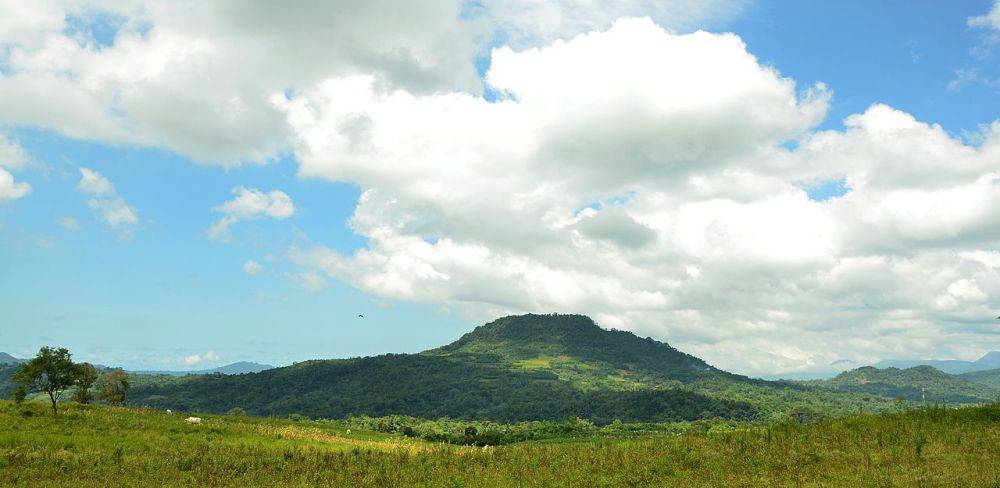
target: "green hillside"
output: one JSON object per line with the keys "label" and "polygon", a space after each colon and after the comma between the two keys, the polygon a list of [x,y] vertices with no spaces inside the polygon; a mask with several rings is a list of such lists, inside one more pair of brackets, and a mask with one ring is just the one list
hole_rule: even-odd
{"label": "green hillside", "polygon": [[488,419],[507,421],[561,419],[571,415],[599,422],[624,421],[665,421],[716,418],[779,420],[790,415],[844,415],[860,411],[887,411],[901,407],[894,399],[857,393],[845,393],[797,383],[757,380],[719,370],[662,342],[621,331],[606,330],[582,315],[528,315],[505,317],[477,328],[451,344],[414,355],[398,354],[364,358],[310,361],[258,373],[232,376],[199,376],[139,380],[130,396],[130,404],[224,413],[235,406],[257,415],[285,415],[293,413],[322,418],[341,418],[350,414],[378,416],[397,414],[428,418]]}
{"label": "green hillside", "polygon": [[677,350],[667,344],[648,338],[642,339],[629,332],[603,329],[588,317],[581,315],[528,315],[508,316],[477,328],[450,345],[424,352],[425,355],[453,356],[463,354],[475,356],[499,356],[501,362],[511,368],[532,371],[548,371],[584,390],[595,389],[626,390],[648,387],[655,384],[676,386],[702,379],[740,378],[710,366],[700,359]]}
{"label": "green hillside", "polygon": [[982,384],[994,389],[1000,391],[1000,368],[995,369],[965,373],[958,376],[973,382]]}
{"label": "green hillside", "polygon": [[1000,481],[1000,407],[994,405],[957,409],[931,409],[876,416],[864,415],[806,425],[787,423],[731,430],[695,430],[684,434],[658,433],[619,438],[585,438],[555,439],[484,448],[431,443],[414,438],[353,428],[343,422],[283,420],[224,415],[204,415],[201,425],[186,425],[181,414],[145,409],[112,408],[72,404],[55,417],[41,403],[16,406],[0,400],[0,486],[374,486],[451,486],[474,487],[572,486],[996,486]]}
{"label": "green hillside", "polygon": [[458,355],[450,357],[419,355],[386,355],[374,357],[339,360],[310,361],[254,374],[195,376],[136,386],[130,396],[130,404],[185,410],[224,412],[237,406],[254,415],[284,415],[296,413],[312,417],[341,418],[351,414],[379,416],[397,414],[433,418],[442,417],[512,421],[545,419],[552,420],[575,416],[600,422],[623,421],[670,421],[720,417],[751,420],[758,411],[749,403],[719,399],[681,390],[583,391],[545,371],[510,371],[502,367],[496,357]]}
{"label": "green hillside", "polygon": [[581,315],[544,314],[527,314],[501,318],[477,328],[449,345],[427,351],[421,354],[449,357],[468,355],[486,363],[499,360],[502,367],[515,371],[546,371],[582,390],[632,391],[636,390],[681,389],[714,398],[745,401],[759,409],[758,419],[779,419],[794,411],[808,410],[835,415],[845,415],[859,410],[886,411],[900,407],[889,398],[860,394],[836,392],[796,382],[759,380],[726,372],[710,366],[702,360],[651,338],[640,338],[630,332],[603,329],[588,317]]}
{"label": "green hillside", "polygon": [[989,402],[996,400],[1000,392],[984,384],[971,381],[965,377],[952,375],[942,372],[931,366],[924,365],[905,369],[864,367],[842,373],[833,379],[811,382],[838,391],[869,394],[892,398],[899,398],[914,401],[921,401],[925,396],[927,402],[948,404]]}

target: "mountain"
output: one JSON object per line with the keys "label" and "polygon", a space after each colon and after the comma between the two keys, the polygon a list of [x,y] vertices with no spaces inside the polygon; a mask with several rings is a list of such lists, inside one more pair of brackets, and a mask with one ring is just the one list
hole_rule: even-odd
{"label": "mountain", "polygon": [[[750,419],[759,412],[747,402],[718,398],[672,387],[665,382],[729,376],[698,359],[651,339],[640,339],[629,333],[603,330],[587,317],[576,315],[525,315],[506,317],[480,327],[447,346],[417,354],[398,354],[338,360],[315,360],[253,374],[234,376],[191,376],[164,383],[138,386],[132,391],[132,403],[183,410],[226,411],[237,406],[259,415],[303,414],[314,417],[338,418],[353,414],[381,415],[402,414],[431,418],[442,417],[511,421],[564,418],[572,415],[599,421],[673,421],[713,417]],[[637,379],[660,378],[665,383],[654,387]]]}
{"label": "mountain", "polygon": [[878,362],[874,366],[878,368],[910,368],[915,366],[924,365],[932,366],[941,371],[951,374],[961,374],[974,371],[979,371],[1000,368],[1000,351],[990,351],[976,361],[950,360],[938,360],[900,359],[889,359]]}
{"label": "mountain", "polygon": [[978,370],[996,369],[1000,368],[1000,351],[991,351],[973,363]]}
{"label": "mountain", "polygon": [[148,375],[163,375],[174,376],[197,375],[219,374],[228,375],[234,375],[259,372],[275,368],[271,365],[242,361],[244,362],[237,362],[214,368],[201,370],[179,371],[154,371],[150,370],[128,371],[133,374]]}
{"label": "mountain", "polygon": [[758,380],[722,371],[663,342],[638,337],[628,332],[603,329],[585,315],[526,315],[503,317],[477,328],[450,344],[416,354],[395,354],[360,358],[310,361],[251,374],[190,376],[138,383],[130,394],[132,404],[191,411],[224,412],[236,406],[256,415],[302,414],[313,417],[338,418],[353,414],[377,415],[402,414],[428,418],[480,419],[506,421],[561,419],[571,415],[599,422],[692,420],[702,418],[782,418],[795,409],[822,410],[836,415],[856,412],[861,404],[872,411],[897,408],[892,400],[796,383]]}
{"label": "mountain", "polygon": [[17,358],[9,354],[4,352],[0,352],[0,364],[18,364],[28,361],[24,359]]}
{"label": "mountain", "polygon": [[0,364],[0,399],[7,399],[13,393],[17,386],[13,379],[13,376],[20,367],[18,364],[10,363]]}
{"label": "mountain", "polygon": [[738,376],[714,368],[700,359],[677,350],[669,345],[649,338],[642,339],[629,332],[603,329],[588,317],[581,315],[541,315],[530,314],[501,318],[475,329],[450,345],[421,353],[428,356],[443,356],[466,355],[484,357],[499,356],[500,362],[511,369],[531,371],[548,371],[584,390],[593,389],[627,390],[655,383],[685,383],[701,379],[734,378]]}
{"label": "mountain", "polygon": [[980,383],[997,390],[1000,390],[1000,368],[996,369],[979,371],[975,371],[961,374],[960,377],[976,383]]}
{"label": "mountain", "polygon": [[1000,395],[1000,391],[993,389],[986,385],[974,382],[966,378],[945,373],[931,366],[923,365],[905,369],[891,367],[883,369],[868,366],[845,372],[830,380],[822,381],[816,383],[838,391],[869,394],[892,398],[898,398],[914,401],[922,401],[925,397],[927,402],[952,404],[959,403],[979,403],[993,401]]}

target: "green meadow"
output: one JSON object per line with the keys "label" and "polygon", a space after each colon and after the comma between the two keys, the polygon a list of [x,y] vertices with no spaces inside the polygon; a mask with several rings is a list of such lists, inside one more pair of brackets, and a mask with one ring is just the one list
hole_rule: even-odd
{"label": "green meadow", "polygon": [[187,425],[184,414],[158,410],[67,404],[55,416],[40,402],[0,402],[0,485],[7,486],[458,486],[1000,486],[1000,404],[951,409],[938,408],[825,420],[807,425],[788,422],[725,428],[639,429],[632,435],[606,435],[603,428],[589,434],[482,447],[447,444],[357,427],[358,421],[293,420],[226,415],[201,415],[201,425]]}

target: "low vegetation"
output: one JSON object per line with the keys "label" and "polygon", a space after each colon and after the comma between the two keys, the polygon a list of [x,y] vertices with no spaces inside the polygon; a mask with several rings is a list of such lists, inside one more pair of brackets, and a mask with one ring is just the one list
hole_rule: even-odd
{"label": "low vegetation", "polygon": [[[996,486],[1000,481],[1000,411],[998,404],[956,409],[935,408],[882,415],[858,415],[803,425],[789,421],[760,427],[687,428],[679,435],[665,426],[626,434],[624,426],[579,426],[594,435],[575,435],[490,447],[459,446],[430,442],[401,432],[385,433],[362,428],[366,420],[325,421],[266,419],[234,415],[205,415],[200,425],[184,424],[185,413],[68,403],[54,416],[42,402],[18,404],[0,401],[0,486],[106,486],[109,480],[124,486],[401,486],[733,486]],[[623,430],[617,435],[601,435],[599,431]]]}

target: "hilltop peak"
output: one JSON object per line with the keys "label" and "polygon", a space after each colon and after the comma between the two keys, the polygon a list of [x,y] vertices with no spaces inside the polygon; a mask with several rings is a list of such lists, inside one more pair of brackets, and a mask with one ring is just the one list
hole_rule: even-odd
{"label": "hilltop peak", "polygon": [[975,361],[975,364],[988,367],[990,369],[996,368],[1000,367],[1000,351],[990,351],[982,356],[981,358]]}
{"label": "hilltop peak", "polygon": [[671,379],[685,381],[724,373],[710,366],[700,359],[677,350],[664,342],[638,337],[631,332],[602,328],[588,316],[576,314],[526,314],[503,317],[478,327],[447,346],[424,352],[430,355],[444,355],[463,354],[499,356],[503,362],[524,368],[546,369],[568,377],[584,371],[608,371],[625,376],[644,375],[662,380]]}
{"label": "hilltop peak", "polygon": [[475,341],[492,341],[501,340],[508,341],[559,342],[571,341],[582,336],[590,336],[604,332],[589,316],[576,314],[529,314],[505,316],[478,327],[461,338],[453,344]]}

